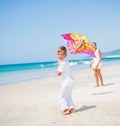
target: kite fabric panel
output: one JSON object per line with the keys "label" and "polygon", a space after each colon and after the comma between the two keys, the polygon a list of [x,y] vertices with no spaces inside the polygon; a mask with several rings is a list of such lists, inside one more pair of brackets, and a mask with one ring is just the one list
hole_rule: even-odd
{"label": "kite fabric panel", "polygon": [[89,42],[89,39],[87,38],[88,37],[82,34],[78,34],[68,33],[66,34],[61,34],[61,35],[67,43],[67,45],[68,49],[71,54],[80,54],[85,53],[93,57],[95,57],[95,54]]}

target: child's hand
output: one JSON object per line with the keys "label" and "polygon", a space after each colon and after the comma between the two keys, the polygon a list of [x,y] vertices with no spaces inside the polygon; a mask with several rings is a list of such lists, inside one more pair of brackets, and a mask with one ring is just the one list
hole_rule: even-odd
{"label": "child's hand", "polygon": [[62,73],[58,71],[57,74],[59,76],[61,76]]}

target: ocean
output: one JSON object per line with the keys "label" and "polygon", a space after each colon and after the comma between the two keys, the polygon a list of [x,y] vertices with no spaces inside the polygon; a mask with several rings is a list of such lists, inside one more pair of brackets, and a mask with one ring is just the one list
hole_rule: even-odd
{"label": "ocean", "polygon": [[[57,66],[57,61],[52,61],[48,62],[44,62],[32,63],[16,64],[4,65],[0,65],[0,85],[6,85],[15,83],[20,82],[31,80],[39,79],[52,76],[56,76]],[[84,69],[90,68],[89,64],[89,60],[91,59],[84,59],[80,60],[69,60],[73,73],[74,71],[78,71]],[[106,57],[102,59],[102,64],[104,65],[108,65],[113,63],[120,62],[120,57],[112,57],[108,56],[110,57]]]}

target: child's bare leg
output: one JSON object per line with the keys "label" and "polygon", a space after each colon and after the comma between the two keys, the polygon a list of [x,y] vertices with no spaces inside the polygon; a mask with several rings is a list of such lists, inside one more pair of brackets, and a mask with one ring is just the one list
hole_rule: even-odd
{"label": "child's bare leg", "polygon": [[103,79],[100,69],[98,71],[98,75],[100,80],[101,86],[104,86],[103,81]]}
{"label": "child's bare leg", "polygon": [[99,81],[98,78],[97,69],[92,70],[94,71],[94,74],[96,83],[96,87],[100,86],[99,85]]}

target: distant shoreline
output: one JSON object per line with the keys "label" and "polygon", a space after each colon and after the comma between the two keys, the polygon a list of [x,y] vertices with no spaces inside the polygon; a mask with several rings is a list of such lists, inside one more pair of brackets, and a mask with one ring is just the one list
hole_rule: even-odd
{"label": "distant shoreline", "polygon": [[[0,85],[7,85],[15,83],[25,82],[33,80],[39,80],[39,79],[51,77],[56,76],[56,71],[57,67],[51,67],[53,68],[39,69],[23,70],[18,71],[4,72],[0,73]],[[71,66],[73,73],[83,70],[87,69],[91,69],[89,65],[90,64],[79,64],[76,62],[71,64],[73,65]],[[120,60],[116,61],[106,61],[108,62],[104,61],[102,64],[102,67],[109,66],[113,64],[113,65],[115,64],[119,64],[120,62]]]}

